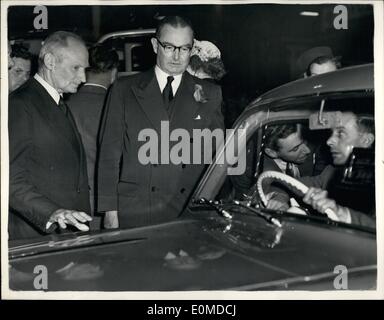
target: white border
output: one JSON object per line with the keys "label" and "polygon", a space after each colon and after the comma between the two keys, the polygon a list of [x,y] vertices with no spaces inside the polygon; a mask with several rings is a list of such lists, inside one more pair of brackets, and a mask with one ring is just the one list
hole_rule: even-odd
{"label": "white border", "polygon": [[[384,216],[384,200],[381,193],[384,179],[384,148],[382,148],[384,135],[384,126],[381,122],[384,118],[384,91],[378,88],[384,89],[383,73],[384,69],[383,55],[384,49],[384,30],[383,26],[384,10],[383,1],[348,1],[342,0],[336,1],[273,1],[269,0],[259,1],[218,1],[180,1],[176,0],[172,1],[163,0],[153,1],[135,1],[131,0],[111,1],[80,0],[74,1],[50,0],[40,1],[30,0],[28,1],[1,1],[1,149],[1,231],[2,239],[1,243],[2,297],[6,299],[60,299],[77,300],[81,299],[88,300],[92,299],[115,300],[125,299],[136,300],[156,300],[160,299],[169,300],[202,300],[206,299],[225,300],[239,300],[300,299],[310,300],[333,299],[384,299],[384,276],[383,271],[384,261],[383,234]],[[376,196],[377,228],[377,256],[378,268],[377,289],[373,291],[323,291],[319,292],[303,291],[279,291],[257,292],[221,291],[171,292],[60,292],[11,291],[8,287],[8,255],[7,226],[9,169],[8,158],[8,130],[7,121],[8,117],[7,106],[8,102],[7,67],[7,6],[18,5],[129,5],[137,4],[156,5],[167,4],[174,5],[197,4],[263,4],[270,4],[274,3],[283,4],[333,4],[373,4],[375,17],[374,40],[375,84],[376,157]]]}

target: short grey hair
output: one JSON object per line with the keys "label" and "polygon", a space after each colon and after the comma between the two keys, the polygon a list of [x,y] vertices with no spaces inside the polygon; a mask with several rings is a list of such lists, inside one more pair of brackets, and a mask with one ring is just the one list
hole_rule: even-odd
{"label": "short grey hair", "polygon": [[71,32],[63,31],[57,31],[46,38],[39,53],[39,69],[44,65],[43,62],[46,54],[50,53],[56,56],[60,57],[58,54],[61,49],[68,47],[68,39],[72,39],[81,43],[85,46],[85,44],[82,38],[76,34]]}

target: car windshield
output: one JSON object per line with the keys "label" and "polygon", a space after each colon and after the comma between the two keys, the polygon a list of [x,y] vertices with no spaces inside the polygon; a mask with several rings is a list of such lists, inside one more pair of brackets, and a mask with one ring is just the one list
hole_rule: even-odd
{"label": "car windshield", "polygon": [[[278,214],[303,215],[319,220],[334,220],[346,224],[375,229],[374,128],[374,105],[373,94],[359,94],[355,93],[323,97],[295,99],[268,106],[249,108],[237,124],[237,129],[246,129],[246,143],[242,150],[238,142],[239,160],[230,168],[211,170],[210,174],[220,187],[216,190],[209,180],[205,181],[204,187],[199,190],[201,195],[210,196],[221,203],[242,203],[260,210]],[[315,194],[310,197],[304,195],[308,189]],[[237,167],[239,172],[228,171]]]}

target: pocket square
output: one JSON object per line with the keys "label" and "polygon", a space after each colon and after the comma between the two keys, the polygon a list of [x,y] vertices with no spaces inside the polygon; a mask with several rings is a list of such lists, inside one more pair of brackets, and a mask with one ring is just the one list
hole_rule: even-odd
{"label": "pocket square", "polygon": [[194,117],[194,120],[201,120],[201,116],[199,115],[197,115],[195,119]]}

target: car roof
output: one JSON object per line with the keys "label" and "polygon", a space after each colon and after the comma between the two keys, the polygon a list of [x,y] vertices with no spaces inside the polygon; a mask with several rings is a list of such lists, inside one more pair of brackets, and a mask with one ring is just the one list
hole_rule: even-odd
{"label": "car roof", "polygon": [[340,69],[336,71],[314,76],[293,81],[269,91],[258,98],[249,105],[247,109],[260,105],[283,99],[290,98],[316,95],[320,95],[326,93],[346,92],[355,91],[373,91],[374,87],[373,68],[373,63]]}
{"label": "car roof", "polygon": [[102,43],[109,39],[114,38],[130,37],[141,36],[154,35],[156,31],[156,29],[152,28],[150,29],[133,29],[121,31],[118,31],[106,34],[101,37],[97,42],[98,43]]}

